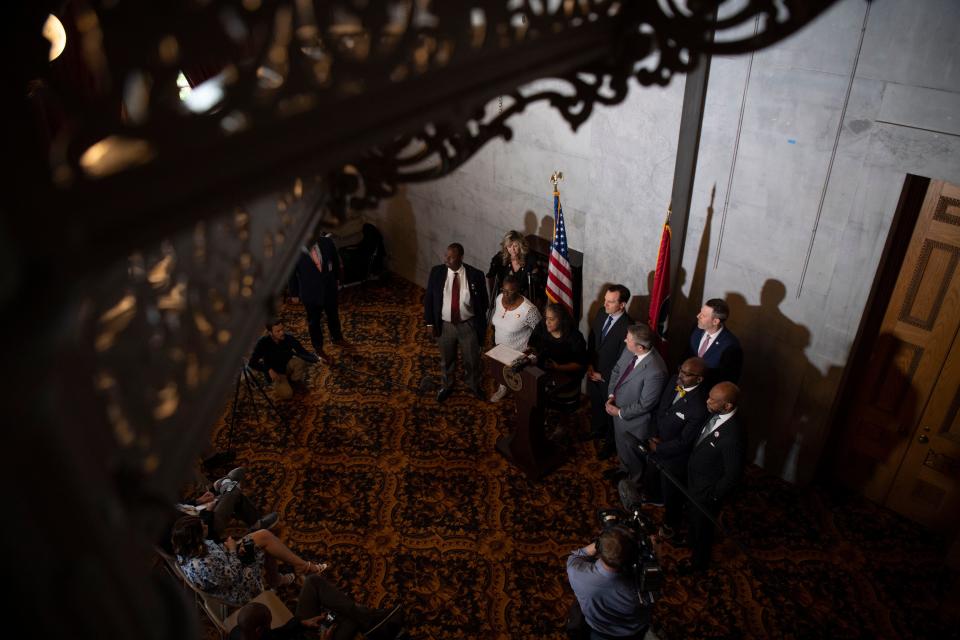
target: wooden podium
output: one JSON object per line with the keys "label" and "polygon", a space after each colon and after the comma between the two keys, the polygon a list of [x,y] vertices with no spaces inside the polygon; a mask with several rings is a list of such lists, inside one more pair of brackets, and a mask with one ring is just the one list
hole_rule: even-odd
{"label": "wooden podium", "polygon": [[510,433],[497,439],[496,448],[503,456],[526,474],[531,479],[539,479],[563,463],[563,450],[545,437],[544,428],[544,409],[541,402],[544,371],[537,367],[528,366],[515,373],[510,367],[484,354],[487,373],[499,383],[504,385],[511,391],[516,403],[516,413],[508,421]]}

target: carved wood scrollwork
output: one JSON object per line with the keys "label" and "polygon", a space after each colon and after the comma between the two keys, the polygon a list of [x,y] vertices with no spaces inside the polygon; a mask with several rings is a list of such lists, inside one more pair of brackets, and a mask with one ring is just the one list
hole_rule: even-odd
{"label": "carved wood scrollwork", "polygon": [[[221,193],[258,195],[291,175],[336,172],[336,203],[368,207],[393,193],[397,183],[433,179],[453,171],[492,138],[511,138],[507,120],[535,102],[547,102],[576,130],[598,106],[623,102],[631,79],[642,85],[667,84],[675,74],[688,71],[699,53],[737,53],[755,50],[792,34],[836,1],[766,0],[703,2],[476,0],[468,3],[407,0],[368,2],[301,0],[219,0],[134,3],[128,0],[72,0],[66,61],[29,60],[40,76],[29,80],[38,111],[61,115],[59,126],[51,125],[45,162],[25,168],[34,184],[46,187],[37,205],[67,227],[79,217],[90,226],[81,236],[97,235],[115,258],[162,233],[122,233],[129,220],[164,214],[169,225],[187,225],[224,207]],[[180,72],[202,82],[183,100],[177,82]],[[500,114],[487,113],[486,106],[499,95],[508,96],[510,104]],[[739,29],[759,17],[763,26],[756,34]],[[558,86],[528,83],[543,78],[559,79]],[[46,12],[41,9],[32,13],[38,31]],[[25,36],[35,57],[47,52]]]}

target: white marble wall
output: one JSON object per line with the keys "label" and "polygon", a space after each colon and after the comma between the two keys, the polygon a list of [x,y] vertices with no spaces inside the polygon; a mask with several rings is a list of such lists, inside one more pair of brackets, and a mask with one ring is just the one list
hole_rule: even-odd
{"label": "white marble wall", "polygon": [[[742,338],[746,352],[743,410],[749,420],[757,462],[790,479],[806,480],[812,475],[828,429],[826,418],[858,327],[906,173],[960,182],[960,48],[955,45],[960,6],[955,0],[879,1],[845,0],[793,38],[756,55],[713,60],[679,295],[674,302],[673,337],[682,341],[703,298],[726,296],[734,312],[729,326]],[[408,188],[370,217],[384,229],[394,269],[421,285],[451,240],[465,244],[468,262],[484,268],[504,231],[513,228],[536,232],[553,213],[549,175],[556,168],[565,172],[562,194],[571,247],[584,251],[584,306],[589,309],[604,282],[621,281],[638,295],[630,311],[645,316],[648,275],[654,266],[662,220],[670,197],[683,88],[682,77],[665,89],[635,88],[624,105],[597,111],[576,134],[549,107],[537,106],[511,121],[517,133],[511,143],[493,142],[453,175],[433,183]]]}
{"label": "white marble wall", "polygon": [[400,196],[383,204],[380,210],[368,216],[383,228],[392,252],[391,268],[423,286],[430,268],[439,263],[448,243],[459,240],[466,248],[466,261],[485,270],[505,231],[515,229],[551,238],[553,226],[552,171],[559,169],[565,174],[560,189],[570,247],[584,253],[584,299],[586,309],[598,298],[604,282],[621,281],[636,292],[646,293],[648,272],[654,267],[662,224],[670,197],[683,90],[683,77],[666,88],[634,89],[626,101],[615,108],[599,108],[575,134],[557,112],[539,103],[508,122],[516,132],[511,142],[492,141],[456,173],[435,182],[403,188]]}
{"label": "white marble wall", "polygon": [[[960,4],[951,0],[848,2],[838,4],[803,33],[752,57],[713,60],[684,268],[704,275],[691,295],[690,314],[703,297],[723,296],[732,302],[731,328],[742,337],[747,355],[743,383],[757,461],[790,479],[809,479],[829,428],[826,418],[861,319],[905,177],[909,173],[960,183],[960,50],[955,46]],[[713,212],[707,254],[698,254],[714,185]],[[864,38],[858,54],[860,31],[865,26]]]}

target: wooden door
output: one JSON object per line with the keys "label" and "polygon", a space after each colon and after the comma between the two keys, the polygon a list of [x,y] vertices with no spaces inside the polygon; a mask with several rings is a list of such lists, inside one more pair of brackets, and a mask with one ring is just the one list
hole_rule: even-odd
{"label": "wooden door", "polygon": [[960,527],[960,377],[960,187],[939,181],[931,181],[878,335],[873,343],[868,366],[857,385],[856,398],[838,467],[840,477],[872,499],[949,536]]}

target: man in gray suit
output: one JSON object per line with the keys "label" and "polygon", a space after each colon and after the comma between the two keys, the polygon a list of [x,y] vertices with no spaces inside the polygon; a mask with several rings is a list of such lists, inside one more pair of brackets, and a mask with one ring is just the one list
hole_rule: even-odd
{"label": "man in gray suit", "polygon": [[616,448],[621,467],[603,474],[607,479],[616,480],[625,476],[635,483],[643,476],[644,460],[628,438],[627,433],[641,441],[645,441],[652,436],[652,418],[668,376],[666,365],[653,346],[653,335],[648,325],[638,323],[628,327],[625,342],[626,347],[610,375],[606,412],[613,417]]}

